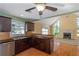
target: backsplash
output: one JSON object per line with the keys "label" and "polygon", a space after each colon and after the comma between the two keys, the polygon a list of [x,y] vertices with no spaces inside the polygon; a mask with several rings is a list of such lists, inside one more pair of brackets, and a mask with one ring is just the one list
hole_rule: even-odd
{"label": "backsplash", "polygon": [[10,32],[0,32],[0,40],[10,39]]}

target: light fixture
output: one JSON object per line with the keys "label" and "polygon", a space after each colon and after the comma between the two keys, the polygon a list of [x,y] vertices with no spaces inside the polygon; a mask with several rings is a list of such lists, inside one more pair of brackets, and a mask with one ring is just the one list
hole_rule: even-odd
{"label": "light fixture", "polygon": [[24,16],[22,13],[20,16]]}
{"label": "light fixture", "polygon": [[43,11],[45,8],[45,3],[36,3],[36,7],[38,11]]}

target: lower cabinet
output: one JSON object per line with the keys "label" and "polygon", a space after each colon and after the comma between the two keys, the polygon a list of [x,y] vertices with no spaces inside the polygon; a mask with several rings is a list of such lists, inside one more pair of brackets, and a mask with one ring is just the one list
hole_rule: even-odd
{"label": "lower cabinet", "polygon": [[33,47],[40,50],[50,54],[52,52],[50,51],[54,49],[53,48],[54,46],[50,44],[53,43],[53,39],[51,42],[51,39],[40,38],[36,38],[34,39],[33,40]]}
{"label": "lower cabinet", "polygon": [[54,48],[53,44],[54,46],[53,42],[54,43],[52,39],[42,38],[27,38],[23,39],[15,40],[15,54],[19,53],[31,47],[33,47],[42,51],[50,54],[52,51],[53,53],[53,46]]}
{"label": "lower cabinet", "polygon": [[15,54],[17,54],[31,47],[30,44],[30,42],[31,40],[27,38],[25,38],[23,39],[15,40]]}

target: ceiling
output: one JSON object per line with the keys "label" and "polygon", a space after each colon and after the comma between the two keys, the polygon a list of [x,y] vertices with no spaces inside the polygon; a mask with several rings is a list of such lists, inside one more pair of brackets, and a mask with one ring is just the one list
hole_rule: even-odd
{"label": "ceiling", "polygon": [[43,19],[55,16],[62,14],[71,12],[75,12],[79,10],[79,4],[77,3],[49,3],[45,4],[48,6],[55,7],[59,10],[52,12],[54,11],[52,11],[45,9],[43,13],[44,14],[40,16],[37,9],[33,9],[31,12],[27,12],[24,10],[34,7],[35,7],[37,6],[33,3],[0,3],[0,11],[4,12],[10,15],[17,16],[15,17],[20,17],[26,19],[33,19],[31,20],[38,19]]}

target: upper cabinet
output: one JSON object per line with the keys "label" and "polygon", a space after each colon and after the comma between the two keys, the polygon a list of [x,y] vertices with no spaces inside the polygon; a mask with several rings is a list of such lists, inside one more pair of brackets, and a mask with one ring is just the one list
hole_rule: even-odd
{"label": "upper cabinet", "polygon": [[25,31],[34,31],[34,23],[30,22],[26,22],[25,25],[26,23],[25,27]]}
{"label": "upper cabinet", "polygon": [[11,18],[8,17],[0,16],[0,32],[10,32],[11,30]]}

